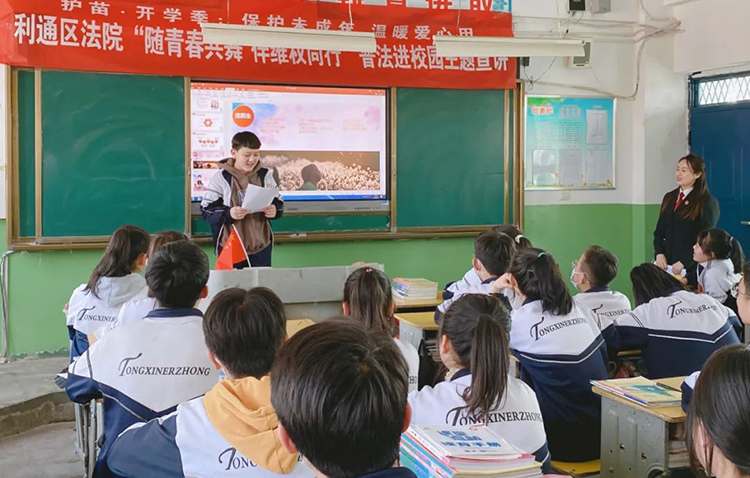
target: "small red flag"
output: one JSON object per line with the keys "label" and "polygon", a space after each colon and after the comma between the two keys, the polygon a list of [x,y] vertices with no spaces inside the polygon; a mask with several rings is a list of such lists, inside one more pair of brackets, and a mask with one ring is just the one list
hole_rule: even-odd
{"label": "small red flag", "polygon": [[223,248],[217,260],[215,270],[232,270],[235,264],[238,264],[249,260],[240,237],[236,229],[236,227],[232,226],[232,231]]}

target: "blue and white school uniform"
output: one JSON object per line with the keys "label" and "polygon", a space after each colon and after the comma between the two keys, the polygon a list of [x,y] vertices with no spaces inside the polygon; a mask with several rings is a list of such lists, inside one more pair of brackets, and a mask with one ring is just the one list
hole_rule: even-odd
{"label": "blue and white school uniform", "polygon": [[145,279],[139,274],[133,273],[122,277],[101,277],[97,284],[97,295],[86,289],[86,283],[75,289],[69,301],[66,316],[66,321],[71,341],[70,356],[71,362],[88,349],[89,345],[87,335],[99,333],[110,326],[115,320],[123,304],[140,294],[146,289]]}
{"label": "blue and white school uniform", "polygon": [[66,391],[71,400],[82,404],[98,398],[104,398],[104,441],[97,467],[97,476],[110,476],[105,464],[107,452],[114,438],[134,423],[143,422],[172,412],[179,403],[204,394],[218,382],[218,372],[209,360],[202,327],[202,314],[194,309],[165,309],[152,311],[145,319],[111,331],[70,365]]}
{"label": "blue and white school uniform", "polygon": [[417,349],[412,344],[402,341],[397,338],[393,338],[400,351],[407,363],[409,375],[409,392],[416,391],[418,388],[418,384],[420,360]]}
{"label": "blue and white school uniform", "polygon": [[737,344],[739,340],[732,326],[732,319],[738,320],[733,312],[713,298],[704,294],[695,294],[681,289],[677,289],[668,296],[654,299],[637,307],[629,314],[621,316],[615,320],[622,342],[623,347],[641,349],[651,379],[688,375],[701,369],[706,361],[713,352],[726,345]]}
{"label": "blue and white school uniform", "polygon": [[[314,471],[304,463],[301,456],[291,454],[284,449],[277,435],[278,419],[270,404],[270,383],[265,396],[245,395],[229,395],[226,399],[212,392],[206,395],[180,404],[175,412],[148,422],[135,424],[122,433],[115,442],[108,456],[107,465],[118,477],[138,478],[148,476],[157,476],[161,478],[236,477],[315,477]],[[218,421],[212,421],[206,406],[207,400],[220,403],[222,418]],[[223,382],[214,388],[223,387]]]}
{"label": "blue and white school uniform", "polygon": [[631,312],[631,304],[629,298],[620,292],[612,291],[608,286],[602,287],[593,288],[588,291],[577,294],[573,298],[580,306],[591,311],[596,320],[596,324],[606,342],[608,347],[612,349],[620,349],[620,342],[619,335],[614,324],[614,319],[619,316]]}
{"label": "blue and white school uniform", "polygon": [[[533,390],[519,379],[509,376],[505,393],[498,407],[489,414],[488,427],[524,453],[533,454],[538,462],[543,463],[543,472],[551,473],[550,458],[542,416],[538,402]],[[412,411],[411,425],[439,425],[460,426],[476,424],[476,419],[468,415],[465,401],[462,397],[463,392],[471,385],[471,373],[468,368],[456,373],[449,382],[443,382],[433,387],[424,387],[421,391],[409,393],[409,401]]]}
{"label": "blue and white school uniform", "polygon": [[[438,323],[442,322],[442,317],[451,305],[462,296],[469,294],[475,294],[492,295],[492,283],[496,281],[499,277],[491,277],[477,285],[470,285],[462,283],[456,283],[458,285],[453,292],[444,292],[443,297],[445,301],[437,307],[434,320]],[[509,309],[511,308],[511,304],[509,298],[504,294],[499,296]]]}
{"label": "blue and white school uniform", "polygon": [[692,374],[685,379],[681,386],[682,394],[681,404],[684,411],[687,413],[697,381],[700,375],[700,371],[699,371]]}
{"label": "blue and white school uniform", "polygon": [[454,282],[450,284],[445,288],[445,292],[456,294],[454,293],[458,292],[462,288],[478,286],[482,283],[482,281],[478,274],[476,270],[472,268],[458,281]]}
{"label": "blue and white school uniform", "polygon": [[730,293],[733,287],[741,280],[742,276],[734,272],[734,264],[728,258],[723,260],[714,260],[703,263],[699,263],[697,267],[698,283],[702,287],[702,292],[714,298],[723,304],[731,295]]}
{"label": "blue and white school uniform", "polygon": [[[542,310],[542,301],[528,301],[519,309],[513,312],[510,339],[511,349],[521,363],[523,379],[529,384],[536,394],[544,420],[548,443],[553,460],[566,461],[586,461],[596,459],[600,456],[600,398],[591,392],[590,380],[607,379],[607,355],[605,342],[590,312],[574,302],[572,311],[564,316],[557,316]],[[571,440],[571,430],[575,430],[575,440]]]}

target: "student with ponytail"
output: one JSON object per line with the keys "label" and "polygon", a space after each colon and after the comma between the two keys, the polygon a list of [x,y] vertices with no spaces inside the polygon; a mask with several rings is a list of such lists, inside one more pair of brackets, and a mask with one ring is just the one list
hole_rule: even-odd
{"label": "student with ponytail", "polygon": [[439,331],[439,349],[442,360],[453,374],[450,380],[438,384],[435,388],[427,387],[418,392],[410,393],[409,400],[412,410],[412,425],[442,425],[459,426],[486,422],[490,428],[525,453],[534,454],[546,473],[550,473],[550,459],[541,411],[534,392],[524,382],[509,375],[510,357],[509,339],[510,317],[506,306],[496,297],[480,294],[469,294],[461,297],[452,304],[444,316]]}
{"label": "student with ponytail", "polygon": [[[393,337],[394,333],[394,308],[390,280],[384,272],[370,267],[364,267],[353,272],[345,282],[344,293],[344,298],[342,306],[344,314],[362,323],[369,329],[376,329],[384,331]],[[409,370],[409,391],[417,390],[419,369],[419,354],[414,346],[394,337],[395,342],[406,360]]]}
{"label": "student with ponytail", "polygon": [[723,230],[714,228],[702,231],[698,236],[697,242],[693,247],[693,259],[697,264],[697,281],[700,291],[716,299],[737,313],[736,301],[731,295],[731,290],[740,281],[744,257],[743,251],[739,242]]}
{"label": "student with ponytail", "polygon": [[636,306],[632,312],[616,318],[615,322],[624,349],[640,349],[650,378],[654,379],[688,375],[701,369],[710,355],[721,347],[738,343],[738,337],[732,326],[739,323],[735,313],[708,295],[689,292],[681,282],[654,264],[646,263],[633,268],[630,274]]}
{"label": "student with ponytail", "polygon": [[[607,352],[605,343],[591,311],[576,304],[573,300],[557,263],[550,253],[537,249],[525,249],[517,252],[512,262],[509,273],[500,279],[496,285],[501,288],[512,288],[523,305],[512,313],[513,324],[510,336],[510,347],[521,363],[523,377],[535,392],[541,409],[552,458],[559,461],[578,462],[597,459],[600,455],[600,399],[591,392],[590,380],[607,379]],[[571,431],[575,431],[575,440],[571,439]]]}
{"label": "student with ponytail", "polygon": [[123,304],[145,290],[146,282],[139,272],[145,267],[150,243],[150,235],[140,227],[125,225],[116,230],[111,238],[103,256],[90,276],[89,281],[75,289],[68,303],[66,310],[67,325],[71,342],[70,356],[71,362],[88,349],[89,345],[87,335],[99,332],[114,322]]}

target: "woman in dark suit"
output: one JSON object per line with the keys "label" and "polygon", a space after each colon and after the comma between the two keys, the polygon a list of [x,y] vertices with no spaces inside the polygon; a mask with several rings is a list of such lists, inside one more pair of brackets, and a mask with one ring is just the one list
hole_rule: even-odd
{"label": "woman in dark suit", "polygon": [[716,227],[720,213],[718,201],[709,191],[705,175],[705,163],[700,157],[690,154],[680,159],[676,173],[678,187],[664,196],[657,225],[654,234],[654,244],[656,264],[666,270],[668,265],[672,265],[674,274],[679,274],[685,269],[688,273],[688,277],[695,281],[695,274],[690,274],[697,267],[693,259],[693,246],[696,242],[699,233],[703,230]]}

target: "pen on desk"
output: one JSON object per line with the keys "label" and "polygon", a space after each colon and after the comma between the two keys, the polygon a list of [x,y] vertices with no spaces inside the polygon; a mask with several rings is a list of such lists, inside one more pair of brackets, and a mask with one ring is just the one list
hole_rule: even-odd
{"label": "pen on desk", "polygon": [[668,385],[658,382],[656,382],[657,386],[658,386],[664,389],[676,392],[681,393],[682,391]]}

